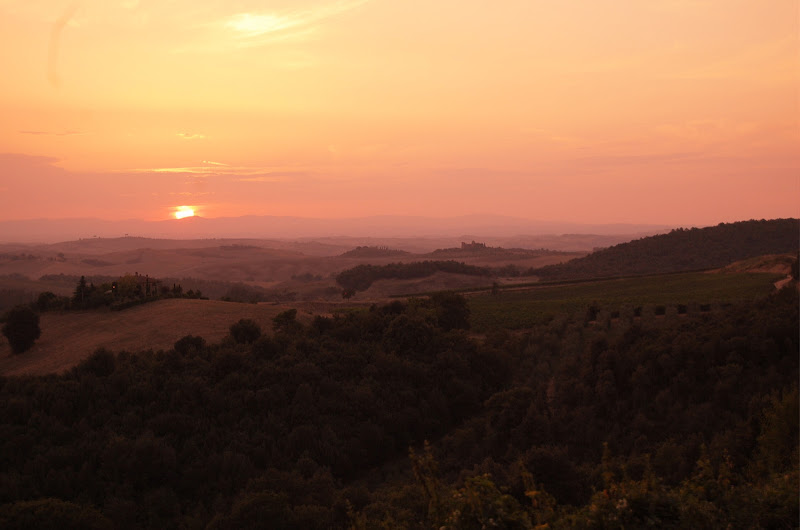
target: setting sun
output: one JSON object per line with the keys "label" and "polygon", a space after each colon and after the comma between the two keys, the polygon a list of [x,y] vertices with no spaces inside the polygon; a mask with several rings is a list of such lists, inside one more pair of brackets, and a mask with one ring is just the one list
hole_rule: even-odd
{"label": "setting sun", "polygon": [[182,219],[187,217],[191,217],[195,215],[193,208],[186,206],[179,206],[175,212],[174,215],[176,219]]}

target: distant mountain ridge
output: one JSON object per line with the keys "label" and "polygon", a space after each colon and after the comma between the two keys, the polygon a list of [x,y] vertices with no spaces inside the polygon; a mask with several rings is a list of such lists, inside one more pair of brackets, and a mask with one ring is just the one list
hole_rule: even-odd
{"label": "distant mountain ridge", "polygon": [[669,226],[642,224],[587,224],[541,221],[494,215],[470,215],[441,218],[418,216],[379,216],[333,219],[269,216],[251,216],[214,218],[192,217],[159,221],[128,220],[112,221],[97,219],[37,219],[0,221],[0,242],[25,242],[29,243],[54,242],[96,237],[104,238],[130,236],[166,239],[252,238],[299,238],[344,236],[377,237],[461,236],[468,234],[478,237],[554,234],[648,235],[667,230]]}
{"label": "distant mountain ridge", "polygon": [[726,266],[737,261],[769,254],[796,253],[800,247],[800,219],[754,220],[725,224],[699,229],[676,229],[667,234],[646,237],[600,250],[566,263],[542,267],[532,272],[544,280],[578,279],[664,273],[717,268]]}

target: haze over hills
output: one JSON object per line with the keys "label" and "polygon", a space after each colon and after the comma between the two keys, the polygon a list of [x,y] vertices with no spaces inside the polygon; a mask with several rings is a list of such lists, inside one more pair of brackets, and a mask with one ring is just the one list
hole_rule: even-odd
{"label": "haze over hills", "polygon": [[385,216],[332,219],[277,216],[255,216],[204,218],[199,216],[159,221],[146,221],[133,219],[116,221],[89,218],[75,219],[35,219],[0,221],[0,242],[54,242],[95,237],[117,237],[128,236],[185,239],[210,238],[310,238],[344,236],[393,238],[430,236],[457,237],[469,234],[477,237],[564,234],[630,235],[639,237],[657,233],[672,227],[648,224],[585,224],[550,221],[542,221],[494,215],[469,215],[454,217]]}

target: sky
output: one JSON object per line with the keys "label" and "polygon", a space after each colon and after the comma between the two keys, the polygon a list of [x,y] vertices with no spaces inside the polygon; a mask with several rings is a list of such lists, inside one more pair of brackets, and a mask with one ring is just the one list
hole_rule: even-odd
{"label": "sky", "polygon": [[44,218],[168,219],[183,205],[204,217],[259,215],[343,218],[385,214],[439,216],[487,214],[588,223],[645,223],[700,226],[739,220],[800,216],[800,2],[796,0],[503,0],[316,0],[0,0],[0,220]]}

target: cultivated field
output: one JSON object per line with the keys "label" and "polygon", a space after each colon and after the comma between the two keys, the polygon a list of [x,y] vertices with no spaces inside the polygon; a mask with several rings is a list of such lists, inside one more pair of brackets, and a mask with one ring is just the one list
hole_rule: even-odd
{"label": "cultivated field", "polygon": [[[122,311],[81,311],[62,313],[43,313],[40,323],[42,334],[31,349],[23,354],[13,355],[6,339],[0,340],[0,375],[39,374],[58,372],[68,369],[101,347],[117,352],[125,350],[131,352],[146,350],[170,349],[177,340],[186,335],[200,335],[209,343],[219,342],[227,335],[230,325],[243,318],[248,318],[258,322],[264,332],[272,332],[272,318],[288,307],[269,304],[246,304],[207,300],[167,299],[141,305]],[[302,311],[297,317],[301,319],[306,315]]]}
{"label": "cultivated field", "polygon": [[548,320],[557,314],[584,310],[592,303],[607,314],[618,312],[623,316],[627,313],[633,315],[635,308],[642,308],[644,315],[653,314],[660,305],[667,315],[675,314],[679,305],[686,306],[686,310],[698,311],[703,306],[749,300],[775,291],[775,282],[784,278],[784,274],[766,273],[728,273],[720,272],[706,273],[698,272],[615,279],[521,286],[502,289],[494,295],[484,291],[469,296],[473,330],[480,331],[502,327],[510,329],[523,329]]}

